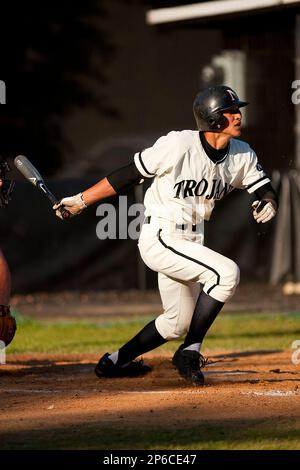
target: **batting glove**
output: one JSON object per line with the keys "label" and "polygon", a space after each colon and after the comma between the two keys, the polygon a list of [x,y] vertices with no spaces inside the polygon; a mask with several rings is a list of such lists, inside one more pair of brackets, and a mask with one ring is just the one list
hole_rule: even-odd
{"label": "batting glove", "polygon": [[265,223],[272,219],[276,214],[276,209],[272,203],[273,202],[271,202],[267,200],[263,200],[259,201],[254,201],[252,205],[253,211],[253,216],[257,223]]}
{"label": "batting glove", "polygon": [[64,198],[58,203],[53,206],[53,209],[57,212],[55,212],[57,217],[63,219],[62,212],[57,209],[61,208],[65,209],[70,212],[71,216],[74,216],[80,214],[87,206],[84,201],[83,198],[82,193],[80,193],[74,196]]}

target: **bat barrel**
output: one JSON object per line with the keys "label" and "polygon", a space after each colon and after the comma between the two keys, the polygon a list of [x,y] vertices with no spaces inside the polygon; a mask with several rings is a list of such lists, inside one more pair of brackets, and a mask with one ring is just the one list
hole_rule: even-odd
{"label": "bat barrel", "polygon": [[26,179],[34,185],[37,185],[38,181],[39,182],[44,180],[38,171],[27,158],[23,155],[19,155],[14,159],[14,163],[16,167],[23,175]]}
{"label": "bat barrel", "polygon": [[[38,171],[30,161],[23,155],[19,155],[14,159],[14,163],[16,167],[30,183],[37,187],[40,191],[41,190],[50,201],[53,206],[59,202],[53,193],[49,189],[46,185],[42,177]],[[64,220],[70,218],[71,214],[67,209],[61,207],[58,209],[61,213]]]}

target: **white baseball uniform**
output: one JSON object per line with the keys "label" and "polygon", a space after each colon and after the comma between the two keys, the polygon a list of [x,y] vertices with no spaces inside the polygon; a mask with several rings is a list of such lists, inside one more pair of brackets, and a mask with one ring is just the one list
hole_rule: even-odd
{"label": "white baseball uniform", "polygon": [[161,336],[168,340],[179,338],[187,332],[202,284],[205,293],[219,301],[225,302],[232,296],[239,281],[239,268],[232,260],[204,246],[204,220],[209,220],[216,200],[221,199],[235,188],[246,189],[250,194],[270,181],[259,164],[255,153],[246,142],[234,139],[230,139],[229,150],[223,159],[215,163],[208,157],[201,143],[198,130],[173,131],[157,140],[153,146],[134,155],[135,166],[144,177],[154,178],[151,186],[147,191],[144,199],[146,222],[143,226],[139,240],[139,248],[141,256],[147,266],[158,273],[158,280],[164,311],[156,320],[156,327]]}

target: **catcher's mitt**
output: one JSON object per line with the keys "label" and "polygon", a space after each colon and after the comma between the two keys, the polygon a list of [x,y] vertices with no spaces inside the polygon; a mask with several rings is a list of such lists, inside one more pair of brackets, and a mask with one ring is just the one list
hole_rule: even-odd
{"label": "catcher's mitt", "polygon": [[10,309],[6,306],[0,305],[0,341],[4,342],[6,348],[6,346],[8,346],[13,339],[17,328],[15,319],[10,313]]}

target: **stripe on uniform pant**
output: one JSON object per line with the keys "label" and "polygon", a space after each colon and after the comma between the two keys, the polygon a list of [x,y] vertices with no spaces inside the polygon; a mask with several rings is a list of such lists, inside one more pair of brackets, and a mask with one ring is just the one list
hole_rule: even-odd
{"label": "stripe on uniform pant", "polygon": [[214,287],[215,288],[220,282],[220,274],[213,268],[197,260],[182,253],[181,253],[170,246],[167,245],[162,239],[160,234],[161,234],[162,229],[160,229],[158,233],[158,237],[159,241],[163,246],[171,251],[176,254],[200,265],[203,266],[214,273],[215,274],[217,278],[217,282],[212,286],[208,289],[207,294],[208,296]]}

